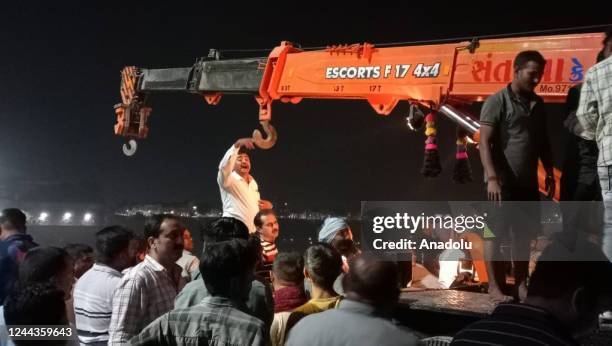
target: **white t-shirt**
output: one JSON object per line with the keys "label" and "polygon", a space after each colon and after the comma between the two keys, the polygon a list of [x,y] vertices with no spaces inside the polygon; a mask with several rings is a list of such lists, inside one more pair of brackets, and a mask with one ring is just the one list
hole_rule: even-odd
{"label": "white t-shirt", "polygon": [[76,319],[76,325],[79,331],[79,338],[83,343],[104,342],[108,341],[109,337],[109,327],[111,319],[113,303],[113,295],[116,288],[122,279],[122,274],[118,271],[101,263],[97,263],[77,281],[73,291],[74,307]]}

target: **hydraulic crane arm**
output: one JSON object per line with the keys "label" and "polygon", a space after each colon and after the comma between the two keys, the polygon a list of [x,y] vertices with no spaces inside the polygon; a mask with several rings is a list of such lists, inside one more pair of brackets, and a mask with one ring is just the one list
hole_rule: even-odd
{"label": "hydraulic crane arm", "polygon": [[433,105],[434,109],[447,102],[463,103],[480,101],[504,87],[513,77],[513,60],[518,52],[526,50],[538,50],[547,60],[543,80],[535,91],[548,102],[563,102],[569,88],[582,80],[586,71],[594,62],[601,45],[602,34],[578,34],[486,40],[449,44],[378,48],[370,44],[330,47],[324,50],[307,52],[292,52],[291,46],[286,44],[276,49],[282,51],[268,80],[264,74],[264,96],[268,96],[274,101],[289,98],[339,98],[367,100],[378,114],[388,114],[400,100],[413,101]]}
{"label": "hydraulic crane arm", "polygon": [[264,143],[260,132],[254,135],[261,147],[272,147],[276,135],[270,124],[273,101],[298,103],[305,98],[330,99],[354,99],[367,101],[377,114],[388,115],[400,101],[408,102],[415,108],[448,116],[477,138],[479,125],[475,118],[455,110],[463,105],[483,100],[509,83],[513,76],[513,58],[522,50],[538,50],[547,61],[542,80],[535,91],[547,102],[563,102],[570,87],[582,81],[587,70],[594,62],[601,47],[602,33],[591,33],[478,40],[454,43],[379,47],[367,43],[363,44],[332,46],[320,50],[304,51],[284,41],[264,58],[219,60],[214,51],[208,58],[199,60],[191,67],[160,69],[123,68],[121,87],[122,103],[115,106],[117,117],[116,134],[134,139],[145,138],[148,132],[147,119],[151,111],[146,105],[146,96],[158,92],[185,92],[203,95],[209,104],[217,104],[223,94],[252,94],[259,105],[259,120],[268,134],[268,141]]}
{"label": "hydraulic crane arm", "polygon": [[[265,64],[266,60],[261,58],[251,58],[252,59],[218,60],[202,59],[196,62],[192,67],[157,69],[144,69],[133,67],[125,67],[122,71],[121,91],[122,103],[115,105],[117,120],[115,127],[115,133],[122,136],[141,139],[146,137],[148,133],[147,121],[151,111],[146,105],[146,99],[149,94],[165,92],[184,92],[203,95],[209,104],[216,105],[220,100],[222,94],[241,93],[258,94],[263,72],[262,64]],[[135,140],[130,140],[130,146],[124,146],[124,153],[129,156],[133,155],[137,149]],[[263,127],[270,136],[274,130],[267,122]],[[261,146],[265,146],[264,142],[259,141]],[[261,138],[261,134],[257,135]]]}
{"label": "hydraulic crane arm", "polygon": [[267,58],[221,60],[201,59],[191,67],[160,69],[142,69],[129,66],[122,71],[121,93],[123,102],[116,106],[118,119],[115,129],[116,134],[133,138],[145,138],[147,133],[146,120],[151,110],[145,106],[146,95],[158,92],[184,92],[202,94],[211,105],[218,103],[222,94],[243,93],[254,95],[260,106],[260,121],[270,121],[271,105],[274,101],[297,103],[304,98],[353,99],[366,99],[377,113],[385,115],[390,113],[399,101],[418,103],[437,111],[443,103],[457,104],[481,101],[507,84],[513,77],[512,59],[521,50],[539,50],[548,60],[542,82],[535,91],[548,102],[562,102],[571,86],[582,81],[586,71],[594,62],[601,43],[602,33],[496,39],[435,45],[422,45],[378,48],[370,44],[335,46],[315,51],[302,51],[286,41],[272,51]]}
{"label": "hydraulic crane arm", "polygon": [[266,58],[254,58],[252,59],[218,60],[202,60],[195,63],[193,67],[158,69],[142,69],[138,91],[145,93],[176,91],[183,91],[191,93],[204,94],[213,92],[234,93],[256,93],[259,89],[263,71],[262,65],[266,62]]}

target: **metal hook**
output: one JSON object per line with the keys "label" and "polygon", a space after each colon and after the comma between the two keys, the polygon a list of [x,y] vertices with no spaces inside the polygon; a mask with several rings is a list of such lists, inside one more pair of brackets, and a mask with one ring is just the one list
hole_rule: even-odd
{"label": "metal hook", "polygon": [[254,142],[259,148],[264,149],[269,149],[274,146],[277,140],[277,133],[273,126],[267,121],[261,121],[260,123],[264,130],[268,138],[264,139],[261,133],[258,129],[253,131],[252,137]]}
{"label": "metal hook", "polygon": [[406,118],[407,122],[407,126],[413,131],[419,131],[422,127],[424,122],[424,118],[425,116],[421,109],[416,105],[411,103],[410,107],[409,116]]}
{"label": "metal hook", "polygon": [[134,155],[137,149],[137,143],[134,139],[130,139],[128,142],[128,143],[123,144],[122,150],[124,154],[125,155],[129,157]]}

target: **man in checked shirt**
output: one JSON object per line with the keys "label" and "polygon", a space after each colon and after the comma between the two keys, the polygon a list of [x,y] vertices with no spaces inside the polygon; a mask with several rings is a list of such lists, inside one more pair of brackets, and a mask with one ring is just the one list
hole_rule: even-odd
{"label": "man in checked shirt", "polygon": [[182,269],[175,262],[181,257],[183,249],[183,232],[185,228],[176,216],[166,214],[151,216],[147,221],[144,228],[144,236],[147,243],[148,251],[144,261],[129,270],[121,280],[114,293],[112,303],[113,304],[111,321],[109,329],[109,345],[124,345],[128,343],[129,339],[141,332],[144,327],[160,316],[173,309],[175,297],[186,283],[181,275]]}
{"label": "man in checked shirt", "polygon": [[612,261],[612,57],[612,29],[607,30],[603,43],[604,47],[601,53],[605,59],[588,69],[581,92],[580,100],[576,115],[584,130],[581,136],[589,140],[596,140],[599,150],[599,156],[597,161],[598,171],[604,204],[603,252]]}

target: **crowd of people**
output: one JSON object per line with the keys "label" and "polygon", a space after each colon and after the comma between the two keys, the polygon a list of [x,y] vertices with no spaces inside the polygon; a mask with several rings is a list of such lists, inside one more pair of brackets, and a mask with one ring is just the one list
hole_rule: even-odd
{"label": "crowd of people", "polygon": [[[404,267],[396,262],[381,260],[359,250],[346,219],[328,217],[318,230],[318,242],[299,252],[284,252],[275,245],[280,232],[279,220],[270,201],[260,199],[259,186],[250,174],[251,160],[244,149],[254,149],[253,139],[243,138],[235,142],[220,161],[218,180],[224,216],[201,226],[203,253],[193,255],[193,238],[178,216],[167,214],[149,216],[140,233],[115,224],[95,233],[95,248],[73,243],[64,248],[40,246],[27,234],[26,216],[20,209],[4,209],[0,218],[0,325],[0,345],[39,345],[43,341],[7,337],[5,326],[73,326],[79,339],[44,341],[48,344],[123,345],[417,345],[422,335],[393,319],[402,287],[406,287]],[[600,313],[612,310],[612,264],[609,260],[612,240],[612,207],[605,203],[603,245],[570,236],[552,243],[544,251],[530,277],[525,261],[514,263],[514,303],[499,304],[491,315],[454,334],[452,345],[494,344],[499,345],[575,345],[580,337],[596,326]],[[533,91],[542,78],[546,61],[538,51],[524,51],[515,57],[513,82],[485,101],[481,116],[481,152],[488,198],[495,201],[538,201],[537,163],[540,158],[552,180],[552,163],[547,141],[542,100]],[[612,135],[612,36],[607,33],[599,63],[588,71],[574,116],[566,122],[578,148],[579,163],[587,168],[578,170],[572,183],[566,178],[564,194],[568,199],[609,200]],[[485,241],[485,252],[495,253],[506,229],[514,239],[515,253],[527,252],[531,234],[520,229],[535,229],[536,214],[532,218],[502,221],[491,226],[499,237]],[[494,262],[488,265],[490,295],[496,299],[503,296]],[[573,260],[576,247],[589,254],[589,259]],[[599,171],[599,186],[593,179],[593,168]]]}
{"label": "crowd of people", "polygon": [[[15,256],[3,256],[3,283],[7,292],[1,308],[0,326],[20,325],[73,326],[79,340],[47,340],[48,344],[115,345],[336,345],[417,345],[422,335],[406,326],[397,324],[393,317],[402,288],[400,267],[394,262],[381,260],[359,251],[345,252],[352,237],[351,229],[343,219],[328,218],[319,231],[319,243],[310,246],[302,253],[281,251],[272,259],[269,280],[260,275],[266,254],[260,233],[251,234],[243,221],[229,217],[221,217],[202,226],[203,249],[196,269],[187,277],[182,275],[183,269],[177,263],[183,255],[186,230],[179,219],[172,215],[156,215],[149,218],[144,226],[145,254],[141,256],[141,238],[135,232],[120,226],[106,227],[95,234],[95,262],[83,267],[91,253],[87,247],[71,245],[67,249],[37,245],[25,232],[24,216],[15,209],[3,210],[1,240]],[[548,246],[531,277],[526,299],[522,302],[499,305],[489,317],[465,328],[454,337],[453,344],[470,345],[479,343],[573,345],[579,337],[596,326],[599,314],[612,306],[612,266],[599,247],[587,242],[583,244],[593,256],[587,261],[546,261],[561,255],[571,260],[571,252],[560,242]],[[9,340],[4,334],[2,345],[39,345],[41,340]],[[7,237],[5,231],[12,227],[19,233]],[[10,259],[11,272],[5,270]]]}

